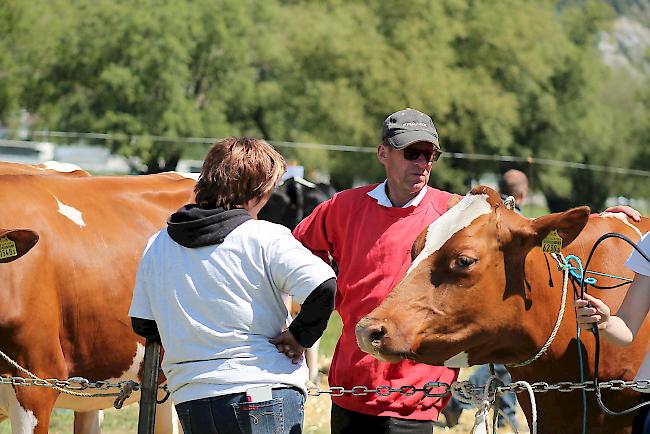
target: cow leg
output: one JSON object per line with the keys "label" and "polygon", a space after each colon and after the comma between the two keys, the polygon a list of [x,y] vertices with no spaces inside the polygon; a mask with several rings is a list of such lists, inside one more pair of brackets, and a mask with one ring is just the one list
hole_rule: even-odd
{"label": "cow leg", "polygon": [[[155,428],[154,432],[157,434],[181,434],[183,433],[180,422],[171,399],[170,397],[163,404],[157,404],[155,418]],[[166,393],[159,392],[158,399],[162,399]]]}
{"label": "cow leg", "polygon": [[312,383],[316,384],[318,383],[319,373],[318,358],[320,339],[318,339],[311,348],[306,349],[305,354],[307,364],[309,371],[309,379]]}
{"label": "cow leg", "polygon": [[101,434],[101,424],[105,415],[102,410],[92,410],[94,411],[78,412],[74,412],[74,434]]}
{"label": "cow leg", "polygon": [[44,388],[35,386],[16,386],[16,390],[11,386],[3,386],[1,396],[2,406],[6,408],[10,421],[12,430],[12,434],[47,434],[49,429],[50,416],[56,400],[58,393],[52,390],[45,390]]}

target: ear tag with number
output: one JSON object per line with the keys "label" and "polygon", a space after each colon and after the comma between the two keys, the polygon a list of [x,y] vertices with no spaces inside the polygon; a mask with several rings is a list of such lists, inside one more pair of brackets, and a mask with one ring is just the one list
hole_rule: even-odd
{"label": "ear tag with number", "polygon": [[0,259],[10,258],[18,255],[15,242],[11,240],[5,236],[0,239]]}
{"label": "ear tag with number", "polygon": [[553,229],[542,241],[542,251],[545,253],[560,253],[562,246],[562,239],[559,235],[556,229]]}

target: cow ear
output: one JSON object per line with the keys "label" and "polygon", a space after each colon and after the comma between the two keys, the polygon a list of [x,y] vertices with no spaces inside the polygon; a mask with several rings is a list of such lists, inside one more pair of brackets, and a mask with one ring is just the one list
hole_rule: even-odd
{"label": "cow ear", "polygon": [[37,243],[39,236],[33,231],[26,229],[0,229],[0,263],[7,263],[19,258],[25,254]]}
{"label": "cow ear", "polygon": [[535,219],[531,222],[534,234],[534,245],[541,245],[544,238],[553,230],[557,230],[558,235],[562,238],[562,246],[565,247],[575,240],[587,223],[590,213],[590,208],[586,206],[573,208],[561,213],[555,213],[543,216]]}
{"label": "cow ear", "polygon": [[423,249],[425,245],[426,241],[426,237],[428,232],[428,228],[427,226],[420,234],[415,241],[412,247],[411,252],[411,260],[414,261],[415,259]]}

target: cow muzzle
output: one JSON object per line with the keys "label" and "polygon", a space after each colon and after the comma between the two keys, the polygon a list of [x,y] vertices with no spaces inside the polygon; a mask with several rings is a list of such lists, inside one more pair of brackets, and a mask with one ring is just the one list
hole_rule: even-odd
{"label": "cow muzzle", "polygon": [[357,342],[361,350],[383,361],[392,362],[396,362],[406,358],[406,353],[401,349],[394,348],[395,340],[392,332],[390,323],[385,320],[380,320],[370,317],[364,317],[356,326],[355,330]]}

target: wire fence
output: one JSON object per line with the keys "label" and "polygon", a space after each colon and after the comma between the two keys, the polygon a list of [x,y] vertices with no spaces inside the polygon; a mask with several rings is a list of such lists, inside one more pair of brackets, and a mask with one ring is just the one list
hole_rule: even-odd
{"label": "wire fence", "polygon": [[[447,152],[443,155],[447,158],[466,160],[503,162],[510,163],[519,163],[577,169],[625,175],[650,177],[650,170],[644,170],[600,165],[542,158],[531,156],[495,155],[475,153]],[[88,133],[53,131],[32,131],[32,137],[41,138],[47,141],[56,138],[83,140],[124,141],[135,143],[142,140],[189,145],[210,145],[216,142],[220,138],[190,137],[180,137],[114,134],[108,133]],[[303,149],[313,149],[340,152],[367,153],[372,154],[376,153],[376,148],[370,147],[324,144],[281,141],[268,141],[276,147]]]}

